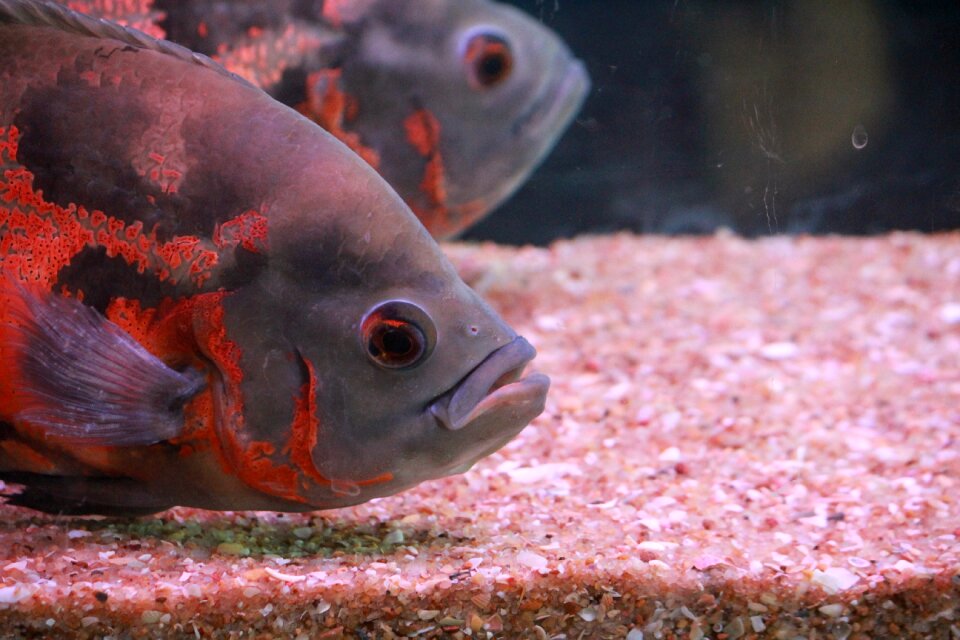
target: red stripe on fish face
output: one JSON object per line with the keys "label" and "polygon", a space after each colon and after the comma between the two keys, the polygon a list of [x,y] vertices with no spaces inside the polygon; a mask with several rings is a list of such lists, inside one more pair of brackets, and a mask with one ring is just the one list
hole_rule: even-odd
{"label": "red stripe on fish face", "polygon": [[290,438],[283,451],[306,478],[321,485],[328,485],[332,482],[320,473],[314,464],[312,453],[316,446],[320,424],[317,412],[317,400],[318,384],[314,364],[309,360],[302,358],[307,372],[308,380],[301,388],[299,393],[295,400],[295,410],[290,432]]}

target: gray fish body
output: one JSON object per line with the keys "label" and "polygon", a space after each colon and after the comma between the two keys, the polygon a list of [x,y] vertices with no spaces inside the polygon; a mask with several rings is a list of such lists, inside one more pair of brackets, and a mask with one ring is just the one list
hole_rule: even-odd
{"label": "gray fish body", "polygon": [[307,510],[353,504],[458,471],[505,443],[542,410],[547,381],[542,375],[520,376],[534,351],[463,283],[408,207],[366,163],[313,123],[203,58],[42,3],[0,0],[0,194],[0,299],[0,478],[26,486],[11,502],[51,511],[111,513],[149,512],[176,505],[221,509]]}

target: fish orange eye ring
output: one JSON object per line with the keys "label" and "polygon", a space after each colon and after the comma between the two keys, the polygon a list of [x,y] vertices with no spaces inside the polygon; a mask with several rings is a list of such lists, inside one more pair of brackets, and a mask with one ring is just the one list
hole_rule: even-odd
{"label": "fish orange eye ring", "polygon": [[405,369],[417,366],[428,358],[436,342],[436,328],[428,314],[420,307],[410,302],[402,300],[392,300],[376,306],[365,315],[361,324],[361,337],[364,350],[373,363],[383,368],[392,369]]}
{"label": "fish orange eye ring", "polygon": [[462,56],[468,70],[470,85],[476,89],[488,89],[500,84],[508,78],[513,68],[513,56],[508,42],[504,37],[488,32],[475,32],[466,36]]}

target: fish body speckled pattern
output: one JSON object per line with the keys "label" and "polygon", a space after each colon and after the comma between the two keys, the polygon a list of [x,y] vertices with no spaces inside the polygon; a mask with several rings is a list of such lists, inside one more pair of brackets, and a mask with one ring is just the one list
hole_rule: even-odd
{"label": "fish body speckled pattern", "polygon": [[64,0],[70,8],[128,24],[210,56],[280,100],[295,107],[345,142],[387,179],[436,238],[451,238],[483,217],[513,193],[544,158],[574,118],[591,86],[585,68],[555,33],[523,12],[488,0],[239,0]]}
{"label": "fish body speckled pattern", "polygon": [[464,469],[508,441],[542,410],[549,381],[539,373],[522,374],[535,351],[463,283],[408,207],[374,170],[329,133],[203,56],[132,30],[84,16],[52,3],[0,0],[0,479],[15,489],[8,502],[56,513],[146,514],[176,505],[218,509],[310,510],[354,504]]}

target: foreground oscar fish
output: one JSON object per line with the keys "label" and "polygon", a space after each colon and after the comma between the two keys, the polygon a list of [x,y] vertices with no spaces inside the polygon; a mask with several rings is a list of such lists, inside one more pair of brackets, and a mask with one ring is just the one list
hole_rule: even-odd
{"label": "foreground oscar fish", "polygon": [[372,169],[330,134],[202,56],[135,31],[73,13],[62,6],[21,0],[0,0],[0,480],[26,487],[8,501],[47,511],[118,514],[151,513],[176,504],[215,509],[309,510],[354,504],[461,470],[505,444],[542,410],[549,381],[539,373],[520,377],[535,351],[462,282],[407,206]]}
{"label": "foreground oscar fish", "polygon": [[62,0],[73,9],[121,21],[210,56],[287,104],[295,105],[350,146],[382,174],[436,238],[450,238],[477,221],[512,194],[549,152],[579,109],[590,87],[587,73],[556,34],[527,15],[508,6],[486,0],[250,0],[239,2],[206,0]]}

